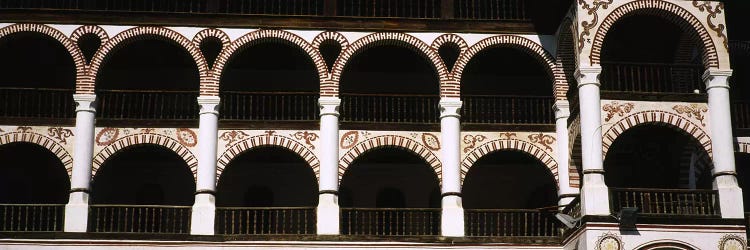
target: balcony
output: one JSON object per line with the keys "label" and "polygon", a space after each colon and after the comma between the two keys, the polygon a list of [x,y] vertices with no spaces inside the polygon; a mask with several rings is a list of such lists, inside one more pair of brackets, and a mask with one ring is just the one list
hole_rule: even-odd
{"label": "balcony", "polygon": [[22,119],[26,121],[32,120],[69,119],[75,118],[73,96],[74,90],[70,89],[49,89],[27,88],[0,88],[0,100],[3,100],[0,104],[0,117],[14,119]]}
{"label": "balcony", "polygon": [[492,96],[470,95],[468,96],[462,96],[463,105],[462,112],[462,122],[466,123],[485,124],[554,124],[554,112],[552,108],[555,99],[551,97],[533,96]]}
{"label": "balcony", "polygon": [[705,97],[695,94],[694,91],[698,91],[703,92],[705,88],[702,79],[703,68],[701,65],[683,64],[641,63],[607,62],[602,62],[601,84],[603,98],[615,98],[657,100],[674,100],[685,101],[685,98],[689,98],[705,100]]}
{"label": "balcony", "polygon": [[670,189],[651,189],[629,188],[610,188],[611,209],[613,214],[618,214],[623,207],[635,207],[639,208],[639,213],[644,216],[679,216],[702,217],[719,217],[718,192],[715,190],[692,190]]}
{"label": "balcony", "polygon": [[148,205],[90,205],[88,231],[100,233],[147,233],[170,234],[188,234],[190,230],[191,206],[170,206]]}
{"label": "balcony", "polygon": [[434,208],[341,208],[341,230],[343,235],[393,236],[436,236],[440,234],[441,214],[441,210]]}
{"label": "balcony", "polygon": [[220,95],[222,104],[220,107],[220,120],[229,122],[250,121],[318,121],[318,93],[298,92],[269,93],[253,92],[227,91],[222,91]]}
{"label": "balcony", "polygon": [[97,115],[98,120],[108,123],[117,122],[115,123],[138,122],[145,122],[154,120],[178,122],[193,121],[197,121],[198,113],[198,106],[196,101],[198,96],[198,91],[160,91],[138,90],[99,90],[97,93],[98,104]]}
{"label": "balcony", "polygon": [[0,204],[0,232],[60,232],[63,230],[64,216],[64,210],[65,204]]}
{"label": "balcony", "polygon": [[466,236],[472,236],[495,237],[557,237],[561,236],[561,225],[554,216],[554,212],[531,209],[465,209],[465,220]]}
{"label": "balcony", "polygon": [[341,99],[341,114],[343,122],[366,123],[373,123],[377,122],[382,123],[434,124],[438,122],[439,115],[438,104],[440,98],[436,96],[420,95],[397,95],[375,94],[342,94]]}
{"label": "balcony", "polygon": [[215,230],[217,234],[226,235],[312,235],[316,234],[316,214],[315,207],[217,207],[216,212]]}

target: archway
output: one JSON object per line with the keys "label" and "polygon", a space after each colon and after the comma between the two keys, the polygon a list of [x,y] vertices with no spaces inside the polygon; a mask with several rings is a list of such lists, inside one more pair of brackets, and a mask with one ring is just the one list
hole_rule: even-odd
{"label": "archway", "polygon": [[704,91],[702,76],[704,69],[702,64],[703,44],[698,42],[697,37],[694,30],[682,26],[676,22],[658,15],[638,14],[634,14],[618,19],[607,33],[602,44],[601,53],[602,74],[600,78],[602,83],[602,91],[660,93],[677,93],[688,94],[698,91]]}
{"label": "archway", "polygon": [[0,169],[3,173],[0,177],[0,188],[6,191],[0,192],[0,231],[61,231],[64,214],[64,205],[68,200],[68,192],[70,188],[70,182],[64,165],[54,153],[39,145],[26,142],[16,142],[0,145]]}
{"label": "archway", "polygon": [[744,41],[736,41],[731,43],[730,48],[730,59],[733,70],[730,80],[730,84],[731,88],[730,92],[731,96],[732,119],[732,123],[734,130],[734,135],[743,136],[748,134],[750,127],[750,88],[745,83],[750,82],[750,57],[750,42]]}
{"label": "archway", "polygon": [[554,99],[552,95],[554,82],[550,78],[549,69],[538,59],[523,50],[510,47],[500,46],[486,49],[479,52],[467,63],[461,76],[461,96],[464,103],[462,111],[462,120],[467,123],[548,124],[553,123],[554,117],[552,106]]}
{"label": "archway", "polygon": [[57,40],[44,34],[35,32],[18,32],[0,38],[0,55],[3,59],[0,63],[0,73],[3,77],[0,81],[0,97],[3,107],[0,111],[0,117],[9,118],[27,118],[31,117],[54,118],[74,118],[74,105],[72,97],[75,90],[75,82],[76,72],[75,63],[69,51]]}
{"label": "archway", "polygon": [[227,165],[218,182],[216,201],[217,208],[216,229],[219,234],[315,234],[315,209],[318,197],[318,186],[315,174],[312,169],[303,158],[291,150],[281,147],[266,146],[253,148],[237,156]]}
{"label": "archway", "polygon": [[340,205],[342,209],[342,234],[401,235],[435,235],[439,233],[440,186],[437,177],[429,164],[416,154],[401,148],[393,147],[379,147],[366,152],[353,161],[342,177],[340,188],[341,192]]}
{"label": "archway", "polygon": [[[744,190],[750,190],[750,153],[744,152],[735,152],[735,163],[738,183],[740,187]],[[746,212],[750,212],[750,192],[743,192],[744,210]]]}
{"label": "archway", "polygon": [[95,232],[130,232],[153,233],[189,233],[190,208],[194,201],[195,183],[190,169],[185,161],[176,153],[168,148],[153,144],[138,144],[121,149],[105,161],[95,175],[91,184],[91,204],[89,230]]}
{"label": "archway", "polygon": [[440,84],[437,71],[432,63],[426,56],[410,45],[384,43],[365,48],[350,58],[342,72],[340,83],[341,109],[341,117],[344,122],[414,123],[437,123],[439,112],[437,108],[440,91]]}
{"label": "archway", "polygon": [[193,120],[197,118],[198,108],[196,101],[199,90],[199,70],[191,54],[184,48],[175,42],[153,37],[139,37],[123,42],[110,52],[97,72],[96,89],[98,101],[97,118],[107,121],[144,120]]}
{"label": "archway", "polygon": [[293,43],[278,39],[266,39],[252,42],[237,50],[228,61],[221,74],[220,91],[223,104],[220,114],[223,120],[259,120],[310,121],[317,120],[317,101],[319,96],[320,82],[316,66],[309,55],[301,48]]}
{"label": "archway", "polygon": [[[527,153],[515,150],[502,150],[493,152],[480,158],[469,170],[462,188],[463,204],[465,215],[467,235],[476,236],[508,236],[512,235],[521,236],[551,236],[557,234],[553,229],[558,228],[552,215],[557,209],[557,184],[555,178],[545,164],[538,159]],[[518,218],[532,218],[526,222],[535,225],[527,228],[520,227]]]}

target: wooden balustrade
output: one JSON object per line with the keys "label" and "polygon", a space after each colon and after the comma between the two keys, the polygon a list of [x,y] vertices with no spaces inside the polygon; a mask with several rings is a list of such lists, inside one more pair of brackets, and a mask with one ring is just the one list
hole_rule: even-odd
{"label": "wooden balustrade", "polygon": [[345,16],[368,17],[391,17],[414,18],[440,18],[440,6],[441,0],[412,0],[408,1],[398,0],[338,0],[336,5],[338,9],[338,16]]}
{"label": "wooden balustrade", "polygon": [[750,101],[740,100],[732,100],[731,105],[732,123],[735,129],[750,129]]}
{"label": "wooden balustrade", "polygon": [[460,97],[463,101],[462,116],[462,121],[466,123],[492,123],[515,124],[554,124],[554,111],[552,107],[554,103],[554,98],[550,97],[522,96],[487,96],[469,95]]}
{"label": "wooden balustrade", "polygon": [[0,232],[54,232],[63,230],[65,204],[0,204]]}
{"label": "wooden balustrade", "polygon": [[186,234],[190,232],[191,206],[137,205],[90,205],[88,232],[95,232],[118,233],[157,233],[180,234]]}
{"label": "wooden balustrade", "polygon": [[576,196],[568,205],[565,206],[561,212],[570,216],[574,218],[578,218],[582,217],[581,211],[581,207],[580,196]]}
{"label": "wooden balustrade", "polygon": [[420,236],[439,235],[441,220],[440,221],[441,210],[436,208],[341,208],[341,231],[343,235],[360,235],[383,236]]}
{"label": "wooden balustrade", "polygon": [[467,236],[486,236],[499,237],[504,236],[537,237],[555,237],[560,236],[561,225],[554,216],[553,212],[544,211],[532,209],[465,209],[465,227]]}
{"label": "wooden balustrade", "polygon": [[308,235],[316,233],[316,216],[315,207],[272,207],[268,208],[252,207],[217,207],[216,214],[215,227],[217,234],[232,235],[281,235],[285,234]]}
{"label": "wooden balustrade", "polygon": [[684,64],[635,63],[607,62],[601,62],[602,72],[600,77],[601,81],[601,87],[603,91],[645,92],[662,93],[693,93],[694,90],[705,91],[703,85],[702,77],[703,69],[702,65]]}
{"label": "wooden balustrade", "polygon": [[223,91],[220,94],[222,104],[220,106],[220,118],[223,120],[248,120],[252,121],[256,120],[265,121],[314,121],[318,119],[318,102],[319,94],[306,92],[267,93],[247,92]]}
{"label": "wooden balustrade", "polygon": [[34,88],[0,88],[0,117],[11,118],[73,118],[75,113],[75,105],[73,99],[74,89],[56,89]]}
{"label": "wooden balustrade", "polygon": [[718,192],[714,190],[691,190],[669,189],[650,189],[628,188],[610,188],[611,211],[616,214],[624,207],[635,207],[639,208],[639,214],[644,215],[694,216],[719,216]]}
{"label": "wooden balustrade", "polygon": [[490,20],[503,20],[524,21],[529,20],[529,16],[527,14],[524,0],[454,0],[454,12],[457,19]]}
{"label": "wooden balustrade", "polygon": [[99,90],[97,93],[98,105],[96,118],[110,120],[196,120],[198,117],[198,107],[197,103],[198,91],[156,91],[134,90]]}
{"label": "wooden balustrade", "polygon": [[341,101],[342,99],[340,110],[342,121],[347,122],[372,122],[395,123],[437,123],[439,118],[438,104],[439,100],[439,96],[401,95],[352,94],[341,94]]}

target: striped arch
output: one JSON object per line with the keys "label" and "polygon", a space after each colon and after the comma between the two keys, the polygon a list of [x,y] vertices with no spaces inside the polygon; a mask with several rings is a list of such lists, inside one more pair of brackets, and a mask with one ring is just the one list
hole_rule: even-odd
{"label": "striped arch", "polygon": [[200,49],[201,44],[203,40],[210,37],[219,39],[222,44],[222,48],[229,46],[231,42],[229,36],[223,31],[219,29],[213,28],[205,29],[199,32],[193,37],[192,41],[195,47]]}
{"label": "striped arch", "polygon": [[443,34],[438,37],[432,42],[431,46],[435,51],[439,50],[440,47],[446,44],[452,43],[458,46],[460,53],[464,53],[469,47],[465,40],[461,37],[459,35],[453,34]]}
{"label": "striped arch", "polygon": [[707,29],[702,25],[701,21],[688,11],[681,7],[667,1],[657,0],[642,0],[629,2],[615,9],[602,21],[595,34],[589,58],[592,65],[596,65],[600,64],[602,46],[607,33],[614,24],[619,20],[624,17],[635,14],[654,15],[664,18],[679,26],[685,31],[690,32],[696,36],[692,39],[703,46],[703,63],[706,68],[719,68],[719,62],[717,49]]}
{"label": "striped arch", "polygon": [[[319,80],[322,81],[328,77],[327,70],[324,59],[315,48],[302,38],[295,34],[284,30],[257,30],[244,35],[232,42],[229,46],[225,46],[219,54],[214,64],[211,77],[212,86],[205,86],[210,90],[205,91],[206,95],[218,95],[218,85],[224,68],[230,59],[241,49],[263,41],[280,41],[302,49],[311,59],[318,73]],[[204,93],[202,89],[202,94]]]}
{"label": "striped arch", "polygon": [[216,176],[217,182],[226,167],[234,158],[246,151],[257,147],[268,146],[278,146],[288,149],[303,158],[312,169],[317,180],[319,180],[320,174],[320,164],[319,160],[313,151],[309,150],[306,146],[297,141],[287,137],[276,135],[258,135],[239,141],[232,146],[226,149],[218,159],[217,166],[217,172]]}
{"label": "striped arch", "polygon": [[405,149],[421,157],[434,171],[440,183],[442,183],[442,166],[439,158],[431,151],[416,141],[407,137],[395,135],[383,135],[381,136],[376,136],[360,142],[350,148],[339,160],[339,183],[352,162],[353,162],[361,155],[371,150],[383,147],[393,147]]}
{"label": "striped arch", "polygon": [[[558,39],[556,59],[555,76],[555,95],[561,101],[560,97],[565,97],[566,100],[569,95],[574,95],[570,91],[577,92],[577,86],[570,86],[576,84],[577,82],[574,75],[576,70],[578,57],[576,56],[575,37],[573,29],[574,24],[571,18],[565,18],[557,32]],[[557,78],[561,76],[565,78]]]}
{"label": "striped arch", "polygon": [[542,162],[549,170],[553,176],[558,187],[559,187],[558,173],[557,169],[558,165],[555,159],[543,149],[531,143],[525,141],[514,139],[497,139],[483,144],[467,153],[461,162],[460,178],[462,185],[470,168],[482,157],[496,151],[507,150],[513,150],[525,152]]}
{"label": "striped arch", "polygon": [[196,179],[197,169],[197,159],[193,153],[186,147],[176,140],[164,135],[149,133],[141,133],[137,134],[134,134],[120,138],[112,142],[107,146],[99,151],[93,158],[92,179],[94,177],[101,166],[112,155],[123,149],[134,145],[145,144],[151,144],[163,146],[171,150],[176,153],[185,161],[194,177]]}
{"label": "striped arch", "polygon": [[11,34],[21,32],[33,32],[45,35],[59,42],[64,46],[71,56],[74,62],[76,69],[76,93],[85,92],[85,89],[83,88],[81,83],[85,80],[86,65],[86,61],[83,54],[75,43],[58,30],[49,26],[41,24],[31,24],[26,23],[22,24],[15,24],[1,28],[0,31],[0,39]]}
{"label": "striped arch", "polygon": [[342,51],[347,47],[349,46],[349,42],[348,39],[341,34],[337,32],[331,31],[326,31],[317,35],[313,40],[311,45],[316,49],[319,49],[320,45],[324,42],[330,40],[336,41],[341,47]]}
{"label": "striped arch", "polygon": [[[560,88],[567,88],[567,82],[564,74],[561,70],[557,70],[557,66],[554,57],[539,44],[529,39],[515,35],[497,35],[482,40],[472,46],[458,58],[452,72],[453,78],[457,84],[460,84],[463,71],[469,62],[475,55],[484,50],[490,48],[503,47],[519,49],[525,52],[535,58],[545,66],[549,77],[556,85],[560,84],[565,86],[550,86],[552,90]],[[566,95],[558,96],[557,91],[552,91],[556,99],[562,100],[566,99]],[[457,86],[455,88],[461,88]]]}
{"label": "striped arch", "polygon": [[657,240],[641,244],[640,246],[633,248],[639,250],[653,250],[666,249],[687,250],[694,250],[699,248],[690,244],[686,242],[673,240]]}
{"label": "striped arch", "polygon": [[[413,50],[420,54],[432,62],[432,65],[439,77],[441,97],[445,92],[444,84],[449,78],[449,74],[438,53],[429,45],[415,37],[404,33],[386,32],[374,33],[363,37],[355,41],[342,51],[339,57],[332,68],[331,76],[329,80],[321,85],[321,96],[338,96],[340,78],[346,65],[351,58],[369,48],[385,44],[397,44]],[[458,97],[457,95],[450,97]]]}
{"label": "striped arch", "polygon": [[0,136],[0,145],[8,144],[18,142],[26,142],[36,144],[41,146],[49,150],[57,156],[63,164],[70,179],[72,172],[72,165],[73,161],[72,157],[68,151],[60,144],[49,137],[44,135],[32,132],[11,132],[1,135]]}
{"label": "striped arch", "polygon": [[699,143],[706,151],[708,155],[712,157],[711,138],[701,125],[693,123],[693,122],[677,114],[669,112],[657,110],[649,110],[647,111],[637,112],[621,119],[611,126],[603,135],[603,159],[606,158],[608,150],[617,138],[620,135],[627,130],[638,125],[647,123],[668,125],[685,132],[696,139]]}
{"label": "striped arch", "polygon": [[91,25],[86,25],[75,29],[71,35],[71,40],[75,43],[77,43],[79,39],[83,36],[88,34],[92,34],[96,36],[100,39],[102,45],[106,43],[109,39],[109,37],[107,33],[104,29],[99,26]]}
{"label": "striped arch", "polygon": [[[96,52],[90,64],[87,75],[82,84],[88,95],[94,93],[95,84],[98,73],[100,67],[112,52],[121,47],[129,41],[150,37],[154,37],[175,43],[191,55],[197,66],[199,75],[202,80],[208,77],[208,69],[207,64],[201,53],[199,48],[194,45],[191,41],[179,33],[170,29],[162,27],[146,26],[141,27],[136,27],[128,29],[116,35],[101,45],[100,49]],[[201,80],[201,85],[206,81]]]}

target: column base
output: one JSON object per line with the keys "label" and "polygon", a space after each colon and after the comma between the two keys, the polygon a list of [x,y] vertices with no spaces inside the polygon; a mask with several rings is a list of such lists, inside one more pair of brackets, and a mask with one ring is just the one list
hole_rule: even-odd
{"label": "column base", "polygon": [[323,193],[319,195],[319,203],[316,210],[317,216],[317,235],[340,235],[340,208],[338,204],[338,195],[333,193]]}
{"label": "column base", "polygon": [[447,195],[442,198],[441,221],[441,235],[449,237],[465,237],[464,210],[462,206],[462,197],[455,195]]}
{"label": "column base", "polygon": [[191,235],[214,235],[214,228],[216,208],[215,203],[215,196],[211,193],[197,193],[195,199],[195,203],[192,208],[191,223]]}
{"label": "column base", "polygon": [[742,189],[737,186],[733,187],[722,187],[718,188],[718,196],[720,204],[719,204],[721,216],[723,218],[735,218],[740,219],[744,218]]}
{"label": "column base", "polygon": [[64,232],[87,232],[88,219],[89,203],[89,194],[85,191],[78,191],[74,192],[71,192],[69,198],[69,203],[65,205],[64,218]]}
{"label": "column base", "polygon": [[599,215],[606,216],[611,214],[609,203],[609,189],[604,185],[584,185],[581,189],[581,210],[582,215]]}

